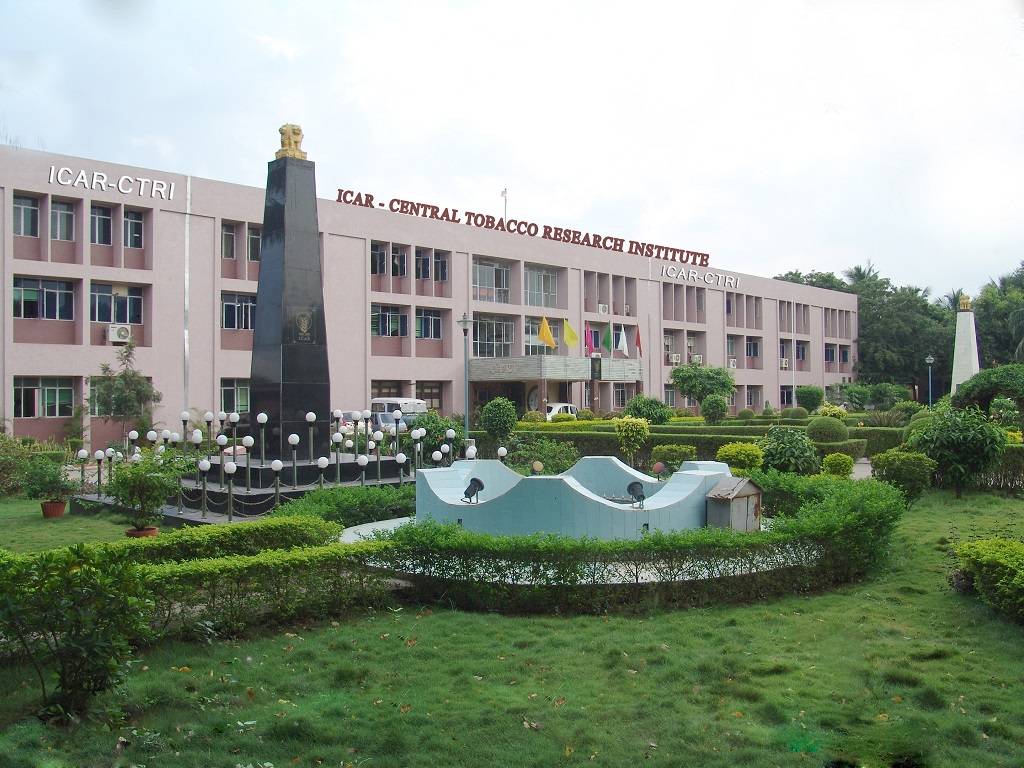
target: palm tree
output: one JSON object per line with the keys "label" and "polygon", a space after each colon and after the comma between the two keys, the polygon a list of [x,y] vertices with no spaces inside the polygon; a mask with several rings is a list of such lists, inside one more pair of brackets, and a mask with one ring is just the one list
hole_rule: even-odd
{"label": "palm tree", "polygon": [[960,287],[949,292],[936,300],[936,303],[944,309],[949,311],[958,312],[961,299],[964,294],[964,290]]}
{"label": "palm tree", "polygon": [[879,272],[869,259],[865,266],[858,265],[845,270],[843,274],[851,284],[855,284],[867,282],[879,279]]}

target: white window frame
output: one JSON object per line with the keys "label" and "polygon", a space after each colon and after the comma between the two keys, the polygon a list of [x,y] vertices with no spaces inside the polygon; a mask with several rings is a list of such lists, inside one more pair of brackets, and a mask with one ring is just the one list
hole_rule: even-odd
{"label": "white window frame", "polygon": [[395,305],[374,304],[371,307],[370,323],[371,327],[371,336],[388,337],[408,337],[408,317],[403,308]]}
{"label": "white window frame", "polygon": [[[105,283],[92,282],[90,286],[90,322],[105,324],[121,324],[144,325],[144,292],[141,287],[133,286],[127,286],[127,294],[120,293],[114,289],[123,287]],[[103,308],[103,297],[109,297],[109,303]]]}
{"label": "white window frame", "polygon": [[[248,413],[251,407],[250,388],[250,380],[239,378],[222,378],[220,390],[221,409],[226,412]],[[230,395],[230,399],[226,396]]]}
{"label": "white window frame", "polygon": [[491,316],[476,316],[473,321],[473,356],[482,358],[511,357],[515,340],[515,323],[513,319]]}
{"label": "white window frame", "polygon": [[525,344],[524,353],[527,356],[558,354],[561,341],[560,339],[561,329],[558,324],[549,322],[549,327],[556,345],[553,349],[538,339],[541,318],[535,317],[526,317],[524,324],[524,340]]}
{"label": "white window frame", "polygon": [[50,234],[51,240],[69,242],[74,242],[74,217],[75,211],[73,202],[51,200],[50,209]]}
{"label": "white window frame", "polygon": [[111,246],[113,243],[112,239],[113,225],[113,207],[93,204],[90,209],[90,244],[94,245]]}
{"label": "white window frame", "polygon": [[15,195],[13,199],[13,207],[14,221],[13,232],[14,236],[33,237],[38,237],[39,227],[39,198],[22,195]]}
{"label": "white window frame", "polygon": [[415,330],[417,339],[424,339],[441,340],[443,336],[441,311],[436,309],[417,307],[415,315]]}
{"label": "white window frame", "polygon": [[[74,321],[74,286],[72,282],[22,277],[14,277],[13,296],[15,304],[12,316],[19,319],[32,319],[70,321]],[[37,310],[35,315],[25,315],[24,291],[36,291],[35,297]],[[65,307],[68,311],[66,318],[61,316],[61,309]]]}
{"label": "white window frame", "polygon": [[537,266],[527,266],[525,270],[524,289],[524,304],[530,306],[557,307],[558,295],[558,270],[550,268]]}
{"label": "white window frame", "polygon": [[508,265],[494,261],[474,258],[472,265],[472,291],[474,300],[496,303],[510,303],[510,294],[511,270]]}
{"label": "white window frame", "polygon": [[136,210],[126,210],[124,213],[124,222],[123,226],[124,244],[124,248],[140,249],[144,249],[144,222],[145,216],[144,212]]}
{"label": "white window frame", "polygon": [[[262,229],[251,225],[247,225],[247,246],[246,253],[248,262],[260,263],[262,256]],[[255,258],[253,258],[254,249],[255,247]]]}
{"label": "white window frame", "polygon": [[[231,292],[221,292],[221,328],[228,330],[254,330],[256,295]],[[232,325],[228,322],[229,311],[232,315]]]}
{"label": "white window frame", "polygon": [[222,222],[221,229],[221,258],[235,260],[236,258],[236,224],[231,222]]}

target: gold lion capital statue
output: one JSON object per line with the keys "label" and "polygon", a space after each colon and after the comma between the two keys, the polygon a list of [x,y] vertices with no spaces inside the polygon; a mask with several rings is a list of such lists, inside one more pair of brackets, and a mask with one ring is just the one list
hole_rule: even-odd
{"label": "gold lion capital statue", "polygon": [[303,137],[303,133],[301,127],[296,124],[286,124],[280,127],[279,132],[281,136],[281,149],[276,152],[275,158],[291,157],[304,160],[307,158],[307,153],[301,150],[301,144]]}
{"label": "gold lion capital statue", "polygon": [[971,311],[971,298],[966,294],[962,294],[959,303],[959,307],[960,311]]}

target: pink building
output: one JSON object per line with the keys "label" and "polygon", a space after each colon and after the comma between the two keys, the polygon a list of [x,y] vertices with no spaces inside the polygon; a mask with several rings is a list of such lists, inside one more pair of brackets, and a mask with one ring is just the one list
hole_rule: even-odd
{"label": "pink building", "polygon": [[[458,319],[468,316],[472,407],[503,393],[525,408],[563,400],[601,411],[617,410],[638,390],[684,406],[670,384],[671,367],[687,361],[732,368],[737,382],[733,408],[789,405],[794,386],[851,381],[858,321],[856,296],[721,270],[717,253],[702,267],[699,253],[645,249],[646,243],[522,222],[498,223],[479,214],[339,191],[339,200],[319,200],[333,403],[344,410],[361,409],[375,396],[417,396],[444,412],[463,412],[463,340]],[[258,282],[263,189],[22,149],[0,147],[0,245],[3,255],[0,420],[16,434],[61,438],[76,405],[85,405],[87,435],[98,445],[121,437],[121,427],[89,411],[89,379],[104,362],[114,364],[119,344],[132,337],[138,345],[136,365],[164,395],[156,419],[173,430],[183,409],[247,411],[252,309]],[[558,346],[552,350],[537,338],[545,317]],[[613,352],[601,346],[610,327]],[[578,343],[566,345],[566,334],[577,333]]]}

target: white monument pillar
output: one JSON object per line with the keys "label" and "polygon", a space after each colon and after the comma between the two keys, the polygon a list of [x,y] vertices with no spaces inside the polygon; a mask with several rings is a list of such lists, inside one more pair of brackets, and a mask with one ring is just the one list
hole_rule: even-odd
{"label": "white monument pillar", "polygon": [[960,300],[960,305],[956,320],[953,363],[951,382],[951,394],[955,393],[959,384],[975,375],[980,370],[978,354],[978,349],[974,315],[971,305],[970,299],[967,295],[963,295]]}

